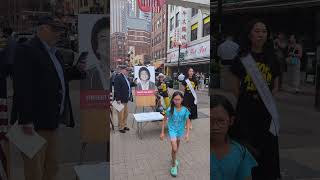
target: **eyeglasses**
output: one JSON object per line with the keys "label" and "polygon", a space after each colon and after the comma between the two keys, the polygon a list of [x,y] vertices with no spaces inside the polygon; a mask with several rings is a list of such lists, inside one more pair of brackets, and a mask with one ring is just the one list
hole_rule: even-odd
{"label": "eyeglasses", "polygon": [[226,127],[228,125],[227,120],[223,119],[213,119],[213,121],[211,121],[212,123],[217,125],[219,127]]}

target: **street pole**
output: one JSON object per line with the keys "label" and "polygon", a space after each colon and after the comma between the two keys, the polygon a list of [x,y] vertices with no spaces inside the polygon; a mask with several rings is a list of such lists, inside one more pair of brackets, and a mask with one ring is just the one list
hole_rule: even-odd
{"label": "street pole", "polygon": [[220,88],[220,60],[217,54],[218,50],[218,45],[220,44],[221,40],[222,21],[222,0],[218,0],[218,5],[217,10],[214,15],[216,16],[216,21],[217,25],[213,27],[215,27],[214,32],[217,32],[216,39],[215,37],[212,41],[213,49],[213,59],[210,60],[211,65],[211,69],[212,75],[210,79],[210,85],[212,89],[215,88]]}
{"label": "street pole", "polygon": [[180,73],[180,56],[181,44],[179,44],[178,47],[179,47],[178,52],[178,77]]}

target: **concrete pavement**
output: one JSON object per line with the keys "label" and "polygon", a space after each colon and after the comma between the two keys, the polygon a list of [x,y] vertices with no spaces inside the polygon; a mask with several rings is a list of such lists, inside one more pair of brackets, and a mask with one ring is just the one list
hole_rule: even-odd
{"label": "concrete pavement", "polygon": [[[143,139],[141,141],[136,134],[136,127],[124,134],[119,133],[117,130],[111,133],[111,180],[167,180],[171,179],[186,180],[206,180],[210,179],[210,163],[209,158],[210,148],[209,144],[210,140],[209,123],[209,106],[208,95],[200,95],[199,110],[199,118],[193,122],[194,129],[190,132],[190,143],[182,142],[177,158],[181,161],[181,167],[177,178],[172,178],[169,172],[171,156],[171,146],[168,140],[160,141],[159,137],[161,129],[161,125],[157,122],[147,124],[144,129]],[[131,126],[133,118],[133,112],[134,106],[131,102],[130,107],[130,114],[128,120],[128,124]],[[114,121],[117,125],[117,119],[115,116]]]}

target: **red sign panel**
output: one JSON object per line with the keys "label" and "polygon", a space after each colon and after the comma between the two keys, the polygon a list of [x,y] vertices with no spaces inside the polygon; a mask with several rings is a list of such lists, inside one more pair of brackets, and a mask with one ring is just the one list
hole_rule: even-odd
{"label": "red sign panel", "polygon": [[110,107],[110,93],[109,91],[101,90],[85,90],[80,92],[80,108],[83,109],[92,109],[90,108],[99,109],[105,109]]}
{"label": "red sign panel", "polygon": [[154,96],[155,90],[136,90],[135,93],[136,91],[135,95],[138,96]]}

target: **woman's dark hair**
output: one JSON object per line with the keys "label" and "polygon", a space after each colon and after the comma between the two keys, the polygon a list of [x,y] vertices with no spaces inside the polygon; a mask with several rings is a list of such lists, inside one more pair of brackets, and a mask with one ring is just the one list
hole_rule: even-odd
{"label": "woman's dark hair", "polygon": [[235,110],[232,104],[231,103],[225,96],[221,95],[214,95],[212,96],[211,96],[210,100],[211,104],[210,102],[210,108],[215,108],[220,106],[224,108],[227,113],[228,113],[229,117],[234,116],[236,115]]}
{"label": "woman's dark hair", "polygon": [[239,55],[242,56],[246,56],[251,50],[251,41],[249,37],[252,29],[257,23],[261,23],[265,25],[267,29],[267,39],[263,47],[263,51],[264,53],[268,53],[267,51],[273,50],[273,44],[270,39],[270,30],[268,26],[262,21],[257,19],[253,19],[255,20],[250,21],[245,28],[240,37],[240,41],[239,44],[240,48]]}
{"label": "woman's dark hair", "polygon": [[[183,98],[183,94],[179,91],[175,91],[172,96],[170,104],[171,104],[170,109],[170,114],[173,115],[174,111],[174,105],[175,107],[174,101],[174,97],[179,95],[179,97],[180,95],[182,99]],[[183,105],[183,102],[182,103]]]}
{"label": "woman's dark hair", "polygon": [[[188,67],[186,73],[185,79],[188,79],[189,78],[189,74],[188,73],[190,69],[191,69],[195,70],[191,67]],[[193,73],[192,80],[195,81],[196,81],[195,73],[194,75]]]}
{"label": "woman's dark hair", "polygon": [[150,80],[150,77],[151,75],[149,71],[146,67],[141,67],[139,70],[139,77],[141,80],[141,72],[143,71],[147,72],[148,76],[148,80]]}
{"label": "woman's dark hair", "polygon": [[[100,19],[95,23],[95,24],[92,30],[91,35],[91,43],[93,51],[96,56],[100,61],[101,59],[101,58],[100,54],[96,52],[98,47],[98,40],[99,42],[98,38],[99,38],[98,36],[99,32],[100,32],[105,29],[107,29],[107,24],[109,24],[109,19],[105,17]],[[109,34],[106,35],[109,36]]]}
{"label": "woman's dark hair", "polygon": [[263,47],[263,54],[265,58],[263,58],[267,61],[276,59],[273,43],[270,38],[270,30],[269,28],[264,21],[256,19],[254,19],[248,23],[246,27],[242,33],[240,37],[239,46],[240,46],[239,55],[241,57],[243,57],[250,53],[252,47],[251,42],[251,41],[249,38],[251,31],[257,23],[261,23],[265,25],[267,30],[267,38],[265,43]]}

